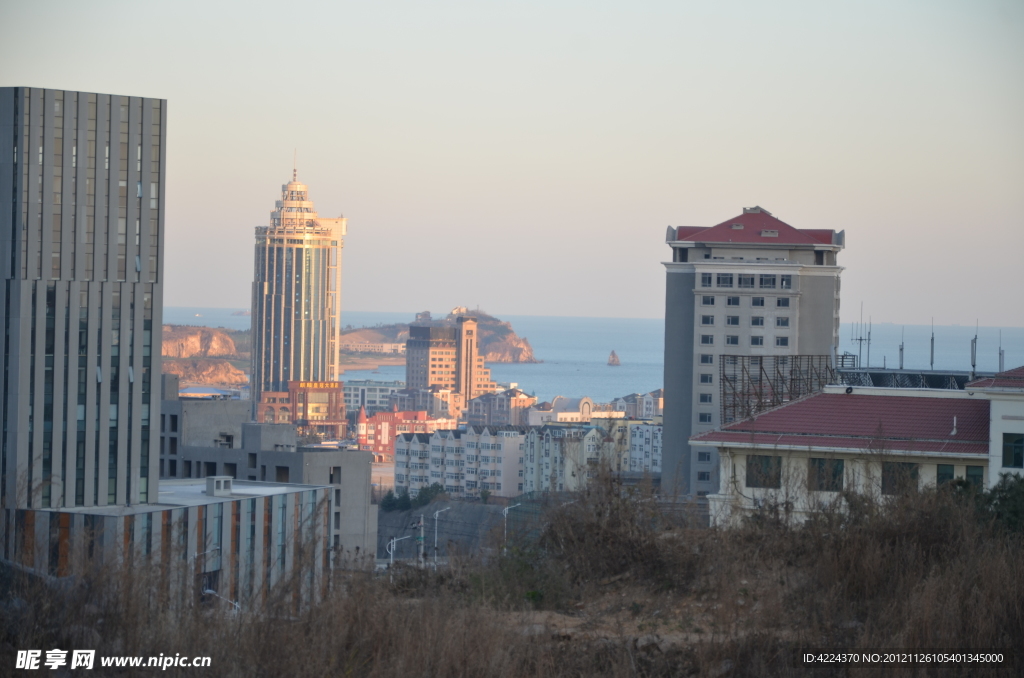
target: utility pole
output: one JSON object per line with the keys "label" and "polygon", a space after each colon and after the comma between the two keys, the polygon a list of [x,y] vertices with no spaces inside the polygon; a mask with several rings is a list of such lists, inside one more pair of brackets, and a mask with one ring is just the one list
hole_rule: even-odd
{"label": "utility pole", "polygon": [[425,551],[424,528],[424,515],[421,513],[418,524],[414,524],[412,527],[419,527],[419,535],[417,536],[418,548],[418,555],[419,567],[422,569],[425,565]]}
{"label": "utility pole", "polygon": [[508,506],[503,509],[504,523],[504,552],[507,553],[507,520],[508,512],[512,509],[521,506],[521,503],[510,506]]}
{"label": "utility pole", "polygon": [[445,511],[450,510],[452,507],[446,507],[435,512],[433,517],[435,521],[434,549],[434,559],[435,571],[437,567],[438,551],[437,539],[438,537],[438,519],[439,515]]}

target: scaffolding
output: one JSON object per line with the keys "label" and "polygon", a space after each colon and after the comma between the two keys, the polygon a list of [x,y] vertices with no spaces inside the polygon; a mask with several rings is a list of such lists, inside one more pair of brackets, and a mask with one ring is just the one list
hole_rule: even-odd
{"label": "scaffolding", "polygon": [[829,355],[753,356],[723,355],[720,364],[721,404],[721,423],[725,425],[750,417],[760,412],[785,403],[823,390],[825,385],[836,383],[836,375]]}

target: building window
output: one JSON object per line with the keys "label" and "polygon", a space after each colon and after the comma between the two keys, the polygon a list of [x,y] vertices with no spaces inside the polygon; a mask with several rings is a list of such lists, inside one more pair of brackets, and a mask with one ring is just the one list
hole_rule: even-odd
{"label": "building window", "polygon": [[712,413],[699,413],[699,423],[709,424],[712,423]]}
{"label": "building window", "polygon": [[764,488],[777,489],[781,488],[781,456],[756,455],[746,455],[746,488]]}
{"label": "building window", "polygon": [[698,452],[698,462],[711,462],[711,453],[706,451],[702,452]]}
{"label": "building window", "polygon": [[713,340],[713,335],[701,335],[701,345],[713,345],[714,341]]}
{"label": "building window", "polygon": [[726,338],[726,346],[739,346],[739,337],[736,335],[727,335]]}
{"label": "building window", "polygon": [[707,288],[712,286],[712,273],[701,273],[701,286]]}
{"label": "building window", "polygon": [[739,307],[740,303],[740,297],[736,296],[727,297],[727,306]]}
{"label": "building window", "polygon": [[751,297],[752,303],[750,304],[754,307],[765,307],[765,297]]}
{"label": "building window", "polygon": [[1020,433],[1003,433],[1003,467],[1010,468],[1024,468],[1024,434]]}
{"label": "building window", "polygon": [[713,383],[713,375],[710,373],[700,373],[700,384],[709,384]]}
{"label": "building window", "polygon": [[844,461],[836,459],[810,458],[808,462],[808,487],[809,491],[830,492],[839,492],[843,490],[843,483]]}
{"label": "building window", "polygon": [[790,308],[790,298],[786,297],[777,298],[777,307],[782,308]]}
{"label": "building window", "polygon": [[703,404],[712,404],[712,393],[701,393],[699,401]]}
{"label": "building window", "polygon": [[790,326],[789,317],[776,317],[776,327],[783,328],[787,328]]}
{"label": "building window", "polygon": [[899,462],[882,462],[882,479],[881,490],[883,495],[894,495],[916,490],[918,483],[918,467],[917,463]]}
{"label": "building window", "polygon": [[792,275],[780,275],[780,289],[792,289]]}
{"label": "building window", "polygon": [[697,480],[700,482],[710,482],[710,471],[699,471],[697,475]]}
{"label": "building window", "polygon": [[716,281],[716,286],[721,288],[725,287],[729,288],[733,287],[733,274],[726,274],[718,273]]}
{"label": "building window", "polygon": [[739,316],[727,316],[727,326],[739,326],[740,322],[739,321]]}
{"label": "building window", "polygon": [[774,289],[776,286],[776,276],[774,275],[761,274],[759,277],[759,287],[762,289]]}
{"label": "building window", "polygon": [[936,479],[937,485],[941,485],[950,482],[954,479],[954,466],[951,464],[938,464],[937,467]]}
{"label": "building window", "polygon": [[775,342],[776,347],[789,347],[789,337],[776,337]]}
{"label": "building window", "polygon": [[754,288],[754,275],[738,275],[738,287],[745,289],[750,289]]}
{"label": "building window", "polygon": [[751,326],[756,327],[764,327],[764,317],[760,316],[751,316]]}
{"label": "building window", "polygon": [[763,336],[751,336],[751,346],[764,346],[764,340]]}
{"label": "building window", "polygon": [[713,355],[709,354],[700,354],[700,364],[705,365],[709,365],[713,364]]}
{"label": "building window", "polygon": [[701,315],[701,324],[707,326],[714,325],[714,315]]}
{"label": "building window", "polygon": [[707,306],[715,306],[715,296],[702,296],[702,305]]}
{"label": "building window", "polygon": [[984,486],[984,467],[980,466],[966,466],[966,480],[970,483],[980,488]]}

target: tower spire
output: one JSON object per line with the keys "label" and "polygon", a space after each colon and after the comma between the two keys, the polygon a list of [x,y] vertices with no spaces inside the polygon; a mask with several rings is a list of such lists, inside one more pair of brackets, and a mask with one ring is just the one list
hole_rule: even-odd
{"label": "tower spire", "polygon": [[297,181],[297,149],[293,149],[293,181]]}

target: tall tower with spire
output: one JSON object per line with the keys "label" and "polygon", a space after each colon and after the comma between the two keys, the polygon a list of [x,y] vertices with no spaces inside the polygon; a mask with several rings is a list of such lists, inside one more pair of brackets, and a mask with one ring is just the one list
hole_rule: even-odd
{"label": "tall tower with spire", "polygon": [[339,362],[341,326],[341,257],[347,228],[347,218],[320,218],[308,196],[308,187],[298,181],[297,170],[293,169],[292,181],[282,187],[282,194],[271,213],[270,226],[256,226],[255,261],[252,306],[252,398],[259,403],[262,392],[288,391],[288,381],[337,381],[340,375]]}

